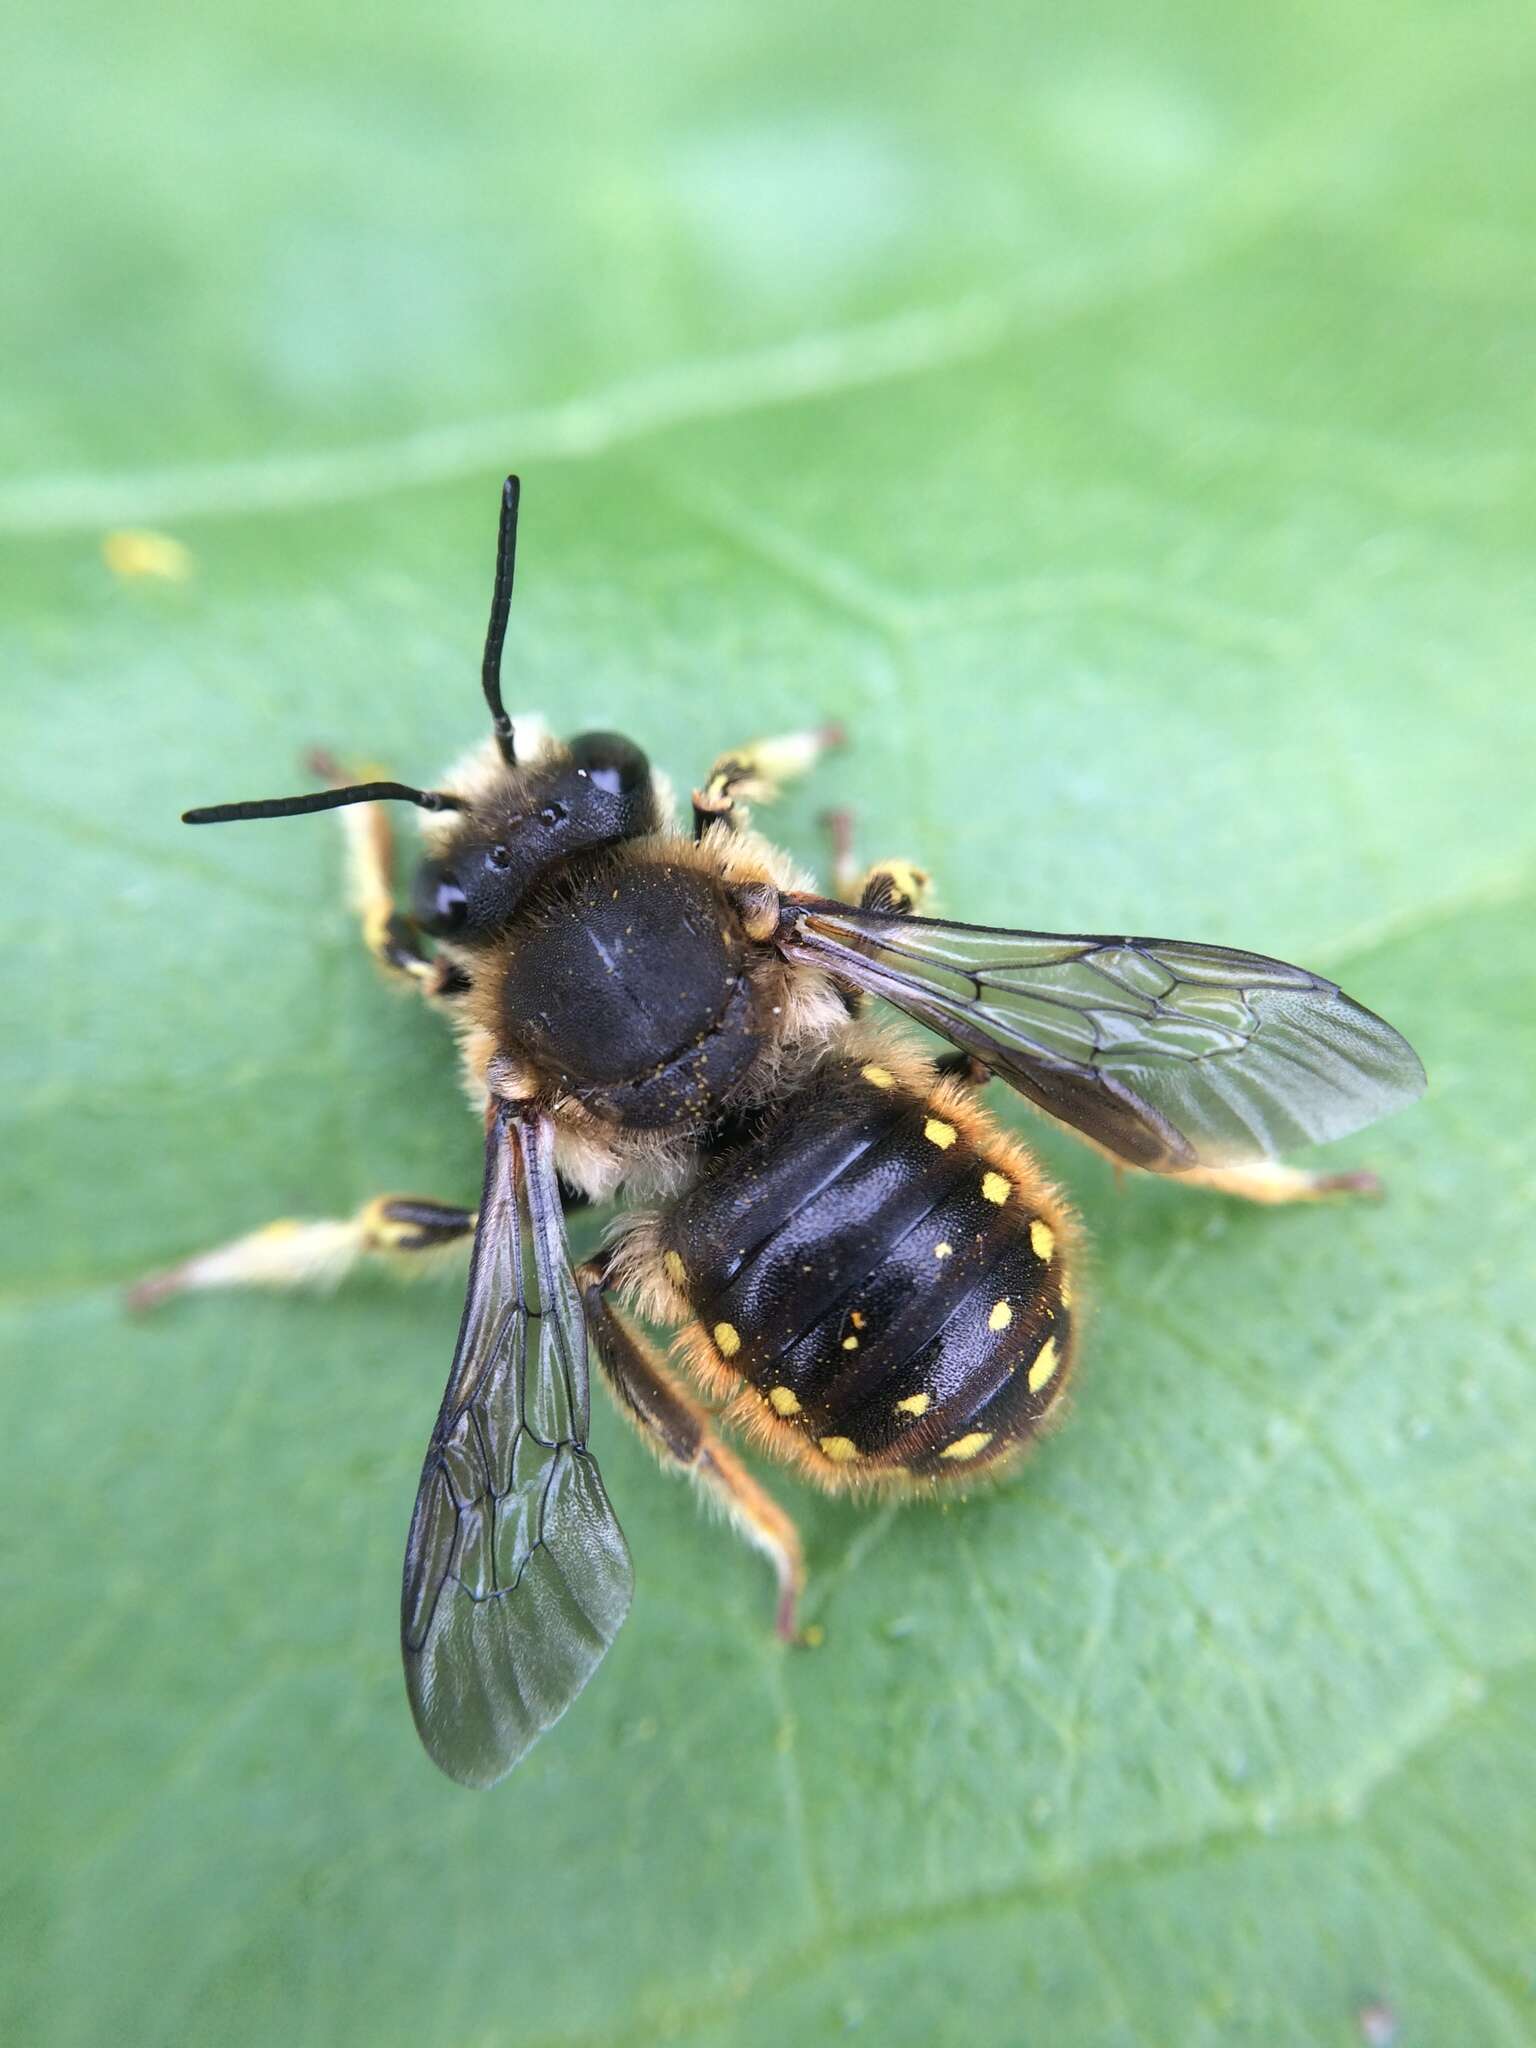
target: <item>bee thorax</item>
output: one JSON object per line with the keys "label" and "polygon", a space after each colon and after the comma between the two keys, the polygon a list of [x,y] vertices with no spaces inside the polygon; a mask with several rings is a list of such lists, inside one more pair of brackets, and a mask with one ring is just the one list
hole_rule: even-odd
{"label": "bee thorax", "polygon": [[502,1041],[605,1119],[639,1129],[695,1120],[725,1099],[760,1051],[745,936],[730,903],[708,877],[682,865],[614,863],[546,891],[509,934],[500,994]]}

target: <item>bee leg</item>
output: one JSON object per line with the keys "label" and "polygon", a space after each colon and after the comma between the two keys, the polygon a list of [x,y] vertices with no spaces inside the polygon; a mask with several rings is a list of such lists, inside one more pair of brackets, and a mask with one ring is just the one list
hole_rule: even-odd
{"label": "bee leg", "polygon": [[352,1218],[311,1221],[284,1219],[139,1281],[126,1292],[127,1305],[136,1312],[154,1307],[178,1294],[219,1288],[333,1286],[365,1256],[427,1264],[422,1256],[450,1246],[474,1232],[475,1211],[410,1196],[382,1196],[367,1203]]}
{"label": "bee leg", "polygon": [[701,838],[710,825],[721,818],[734,824],[744,822],[746,813],[736,807],[749,801],[773,801],[783,783],[809,770],[825,751],[845,744],[846,736],[841,725],[831,724],[816,729],[755,741],[718,757],[703,788],[694,790],[692,799],[695,841]]}
{"label": "bee leg", "polygon": [[[371,802],[351,806],[336,813],[346,841],[350,904],[360,917],[365,944],[375,959],[392,972],[407,976],[429,1000],[457,992],[457,970],[426,952],[414,921],[396,907],[392,882],[394,835],[386,806]],[[356,779],[328,754],[318,750],[309,755],[308,766],[320,778],[342,788]]]}
{"label": "bee leg", "polygon": [[686,1473],[723,1507],[738,1531],[773,1562],[778,1582],[777,1633],[786,1643],[796,1640],[796,1609],[805,1579],[801,1543],[793,1522],[716,1434],[702,1408],[687,1394],[647,1340],[613,1304],[599,1269],[589,1265],[577,1270],[598,1361],[621,1407],[661,1461]]}
{"label": "bee leg", "polygon": [[896,915],[915,915],[923,909],[931,888],[931,878],[928,872],[903,859],[888,859],[877,863],[867,870],[859,885],[858,904],[860,908]]}
{"label": "bee leg", "polygon": [[843,902],[855,902],[860,885],[858,864],[855,853],[854,814],[848,807],[839,807],[823,812],[818,821],[828,836],[831,857],[830,872],[832,894]]}
{"label": "bee leg", "polygon": [[923,909],[931,889],[931,875],[907,859],[885,858],[860,873],[854,850],[853,812],[846,808],[836,808],[823,813],[820,821],[830,840],[833,895],[862,908],[897,915],[915,914]]}
{"label": "bee leg", "polygon": [[993,1078],[991,1070],[968,1052],[957,1050],[934,1059],[934,1071],[943,1078],[955,1080],[976,1090],[986,1086]]}
{"label": "bee leg", "polygon": [[1262,1205],[1283,1205],[1349,1195],[1379,1196],[1383,1192],[1381,1180],[1370,1171],[1338,1172],[1313,1171],[1264,1160],[1247,1165],[1190,1169],[1167,1177],[1178,1183],[1234,1196]]}

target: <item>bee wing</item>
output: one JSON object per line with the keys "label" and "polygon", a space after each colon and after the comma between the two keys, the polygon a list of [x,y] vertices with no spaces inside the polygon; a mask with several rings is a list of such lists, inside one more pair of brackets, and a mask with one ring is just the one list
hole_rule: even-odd
{"label": "bee wing", "polygon": [[589,1410],[586,1323],[565,1240],[550,1121],[538,1113],[501,1106],[488,1130],[485,1178],[459,1340],[441,1409],[428,1449],[406,1550],[402,1598],[402,1641],[407,1687],[418,1731],[433,1761],[458,1782],[483,1787],[504,1776],[575,1699],[613,1641],[629,1608],[634,1578],[627,1546],[586,1443]]}
{"label": "bee wing", "polygon": [[1255,1160],[1349,1133],[1417,1097],[1426,1081],[1419,1059],[1397,1031],[1319,976],[1261,955],[1208,945],[1143,938],[1041,934],[858,910],[826,901],[788,897],[777,942],[784,953],[884,998],[983,1062],[1039,1107],[1131,1165],[1162,1173]]}

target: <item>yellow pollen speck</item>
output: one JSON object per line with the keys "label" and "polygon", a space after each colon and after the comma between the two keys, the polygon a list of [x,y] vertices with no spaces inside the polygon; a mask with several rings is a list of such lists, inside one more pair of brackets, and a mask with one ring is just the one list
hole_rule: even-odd
{"label": "yellow pollen speck", "polygon": [[1034,1218],[1030,1224],[1030,1239],[1035,1254],[1043,1262],[1049,1262],[1053,1255],[1055,1240],[1054,1231],[1042,1218]]}
{"label": "yellow pollen speck", "polygon": [[842,1340],[842,1348],[846,1351],[852,1351],[857,1349],[860,1341],[856,1335],[849,1335]]}
{"label": "yellow pollen speck", "polygon": [[985,1199],[998,1205],[1006,1204],[1012,1191],[1012,1186],[1006,1177],[995,1171],[989,1171],[984,1175],[982,1183],[982,1192]]}
{"label": "yellow pollen speck", "polygon": [[1053,1337],[1047,1339],[1030,1368],[1028,1375],[1028,1385],[1031,1392],[1037,1392],[1049,1382],[1056,1372],[1058,1361]]}
{"label": "yellow pollen speck", "polygon": [[820,1439],[820,1448],[823,1454],[830,1462],[845,1463],[856,1460],[859,1455],[858,1449],[850,1438],[839,1436],[828,1436]]}
{"label": "yellow pollen speck", "polygon": [[878,1064],[868,1064],[861,1068],[861,1077],[878,1088],[889,1089],[894,1085],[894,1077],[888,1069]]}
{"label": "yellow pollen speck", "polygon": [[663,1268],[668,1278],[679,1288],[686,1288],[687,1280],[686,1270],[682,1259],[676,1251],[668,1250],[663,1255]]}
{"label": "yellow pollen speck", "polygon": [[767,1397],[771,1405],[780,1416],[791,1416],[801,1412],[801,1405],[793,1390],[785,1386],[779,1385],[770,1389]]}
{"label": "yellow pollen speck", "polygon": [[945,1459],[964,1462],[975,1458],[992,1440],[993,1432],[980,1430],[971,1432],[945,1447],[940,1454]]}
{"label": "yellow pollen speck", "polygon": [[103,558],[113,574],[125,580],[145,578],[184,583],[192,576],[194,565],[190,550],[180,541],[166,534],[146,529],[123,529],[107,533],[102,543]]}
{"label": "yellow pollen speck", "polygon": [[897,1402],[895,1406],[897,1411],[919,1417],[924,1414],[930,1405],[930,1395],[926,1392],[919,1392]]}
{"label": "yellow pollen speck", "polygon": [[953,1253],[953,1247],[948,1241],[940,1241],[934,1248],[935,1259],[942,1260],[949,1258]]}
{"label": "yellow pollen speck", "polygon": [[855,1330],[862,1330],[866,1324],[866,1318],[863,1312],[856,1310],[852,1310],[849,1319]]}
{"label": "yellow pollen speck", "polygon": [[713,1334],[715,1342],[722,1355],[729,1359],[739,1352],[741,1342],[740,1335],[733,1325],[727,1322],[719,1322],[714,1327]]}
{"label": "yellow pollen speck", "polygon": [[1012,1321],[1013,1312],[1009,1303],[1005,1300],[1000,1300],[994,1305],[989,1316],[989,1328],[995,1332],[1006,1329]]}
{"label": "yellow pollen speck", "polygon": [[942,1150],[946,1149],[955,1142],[957,1134],[953,1125],[940,1119],[931,1117],[925,1122],[924,1135],[927,1140]]}

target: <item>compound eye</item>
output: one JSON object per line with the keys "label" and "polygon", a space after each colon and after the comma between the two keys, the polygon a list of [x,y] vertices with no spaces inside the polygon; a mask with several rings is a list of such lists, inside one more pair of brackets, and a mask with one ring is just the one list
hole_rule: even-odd
{"label": "compound eye", "polygon": [[584,772],[594,787],[610,794],[627,795],[634,793],[649,778],[648,758],[635,744],[622,736],[607,731],[582,734],[570,742],[570,752],[576,767]]}
{"label": "compound eye", "polygon": [[467,914],[466,891],[452,865],[441,859],[427,859],[419,867],[413,893],[413,911],[416,922],[429,935],[438,937],[449,936],[461,929]]}

